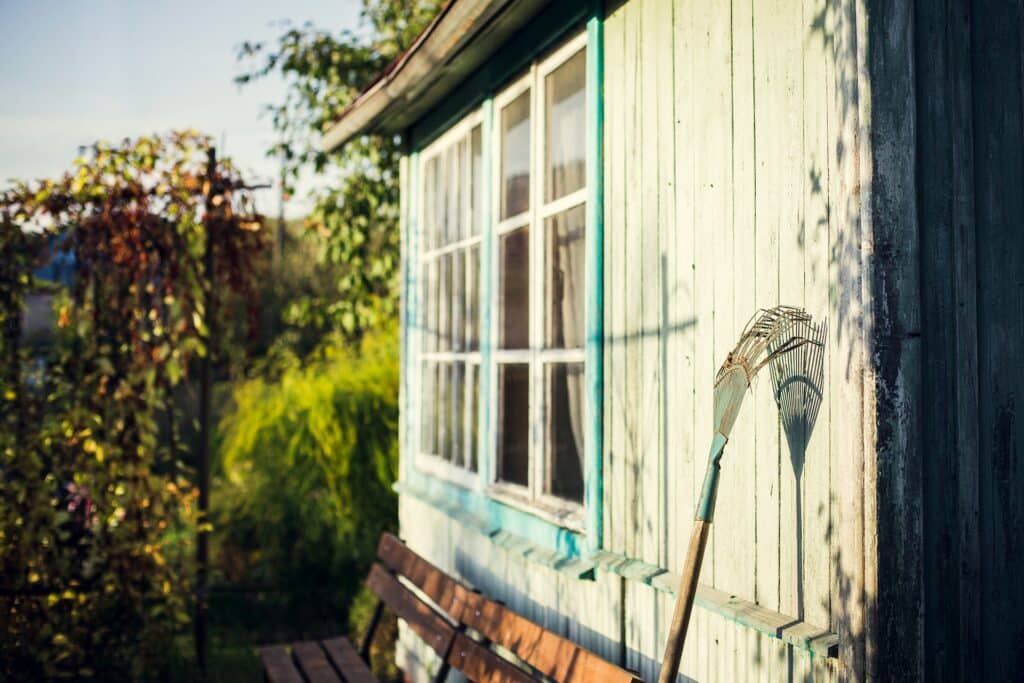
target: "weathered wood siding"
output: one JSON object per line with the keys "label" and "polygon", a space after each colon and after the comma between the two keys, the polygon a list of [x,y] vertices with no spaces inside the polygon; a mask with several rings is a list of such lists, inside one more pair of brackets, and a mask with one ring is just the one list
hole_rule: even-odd
{"label": "weathered wood siding", "polygon": [[879,404],[878,485],[878,652],[873,666],[878,676],[911,680],[1024,680],[1024,585],[1019,576],[1024,547],[1024,422],[1017,414],[1024,374],[1024,91],[1024,8],[1017,0],[915,3],[867,3],[866,71],[872,87],[871,186],[870,218],[875,236],[874,311],[877,332],[871,364],[877,368]]}
{"label": "weathered wood siding", "polygon": [[[716,517],[701,582],[844,636],[844,661],[858,670],[864,551],[863,516],[863,325],[859,316],[861,259],[855,162],[857,107],[851,6],[817,0],[698,2],[631,1],[610,11],[605,24],[606,284],[605,404],[605,545],[608,550],[679,572],[711,436],[713,375],[754,310],[782,303],[802,306],[829,326],[822,408],[804,444],[790,443],[782,432],[769,378],[763,375],[743,408],[726,451]],[[813,666],[806,657],[782,650],[759,653],[720,639],[716,619],[701,617],[688,641],[684,672],[736,681],[744,677],[728,668],[784,655],[794,677]],[[671,600],[630,582],[625,594],[626,663],[653,677],[671,613]]]}
{"label": "weathered wood siding", "polygon": [[[857,13],[853,0],[701,1],[633,0],[608,7],[605,24],[604,157],[605,198],[604,493],[604,550],[673,572],[680,571],[711,436],[713,375],[755,309],[783,303],[803,306],[828,325],[822,407],[805,443],[793,451],[781,428],[767,373],[747,398],[726,452],[713,535],[702,573],[702,583],[840,635],[839,660],[816,656],[698,606],[684,653],[680,680],[856,680],[865,675],[868,585],[871,580],[873,469],[864,452],[873,447],[872,403],[866,390],[866,333],[862,260],[867,242],[860,223],[860,87],[856,43]],[[598,569],[592,583],[523,560],[413,496],[401,496],[401,534],[419,553],[543,624],[656,681],[673,598],[640,582]],[[433,661],[413,637],[405,636],[399,659],[419,681]]]}

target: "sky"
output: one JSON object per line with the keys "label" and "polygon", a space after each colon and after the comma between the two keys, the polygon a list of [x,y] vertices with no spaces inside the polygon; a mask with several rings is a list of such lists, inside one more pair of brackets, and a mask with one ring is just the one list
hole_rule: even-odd
{"label": "sky", "polygon": [[[0,188],[13,178],[26,179],[57,176],[70,167],[80,147],[101,139],[112,140],[193,127],[215,138],[220,156],[229,155],[250,179],[271,180],[277,177],[277,163],[263,155],[274,139],[270,118],[263,114],[264,105],[282,99],[286,83],[276,76],[241,88],[231,80],[242,70],[235,58],[238,46],[245,40],[271,40],[279,34],[284,19],[299,25],[308,20],[325,30],[360,29],[361,0],[174,0],[0,0]],[[307,176],[285,211],[291,217],[303,216],[308,207],[301,199],[318,180]],[[274,216],[278,210],[278,191],[264,190],[258,200],[259,210]]]}

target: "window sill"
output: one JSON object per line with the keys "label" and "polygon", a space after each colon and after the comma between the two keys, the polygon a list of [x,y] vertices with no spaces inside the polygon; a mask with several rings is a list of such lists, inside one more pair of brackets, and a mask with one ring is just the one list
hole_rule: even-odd
{"label": "window sill", "polygon": [[570,503],[563,504],[556,499],[546,498],[531,500],[522,487],[505,484],[499,482],[488,487],[486,492],[489,497],[501,503],[538,517],[550,523],[577,533],[585,534],[585,517],[583,507]]}
{"label": "window sill", "polygon": [[510,532],[494,524],[487,519],[468,510],[448,498],[437,495],[410,484],[396,481],[393,488],[401,495],[407,495],[442,512],[464,526],[473,530],[486,537],[496,545],[536,563],[578,579],[594,580],[594,563],[587,559],[552,550],[541,546],[519,535]]}

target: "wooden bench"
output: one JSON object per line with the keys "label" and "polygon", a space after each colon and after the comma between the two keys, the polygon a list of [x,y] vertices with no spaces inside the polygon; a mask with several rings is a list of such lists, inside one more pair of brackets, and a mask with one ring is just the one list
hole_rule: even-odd
{"label": "wooden bench", "polygon": [[[305,642],[261,648],[260,654],[267,680],[273,683],[362,683],[376,680],[367,665],[369,648],[385,606],[441,657],[441,666],[433,680],[444,681],[452,668],[462,672],[470,681],[519,682],[549,680],[571,683],[606,681],[610,683],[640,683],[639,677],[525,618],[498,601],[491,600],[424,560],[395,536],[383,533],[378,546],[379,562],[373,565],[366,583],[379,598],[373,619],[358,649],[343,636],[319,642]],[[513,657],[501,656],[496,645]]]}

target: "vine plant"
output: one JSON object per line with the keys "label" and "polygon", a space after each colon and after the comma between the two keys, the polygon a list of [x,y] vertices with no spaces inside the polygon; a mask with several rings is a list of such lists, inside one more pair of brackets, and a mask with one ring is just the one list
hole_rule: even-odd
{"label": "vine plant", "polygon": [[[0,604],[4,615],[0,643],[0,680],[71,679],[134,680],[166,663],[167,641],[188,622],[196,516],[194,476],[185,462],[180,425],[173,407],[173,394],[194,359],[224,346],[210,337],[207,314],[212,298],[244,297],[253,288],[255,256],[263,249],[264,235],[241,177],[227,160],[208,166],[209,139],[193,131],[92,145],[61,178],[18,184],[0,194],[0,474]],[[27,300],[38,288],[32,272],[56,253],[70,254],[76,267],[70,286],[54,296],[54,329],[50,344],[27,346],[21,325]],[[205,250],[212,250],[212,271],[206,272]]]}

